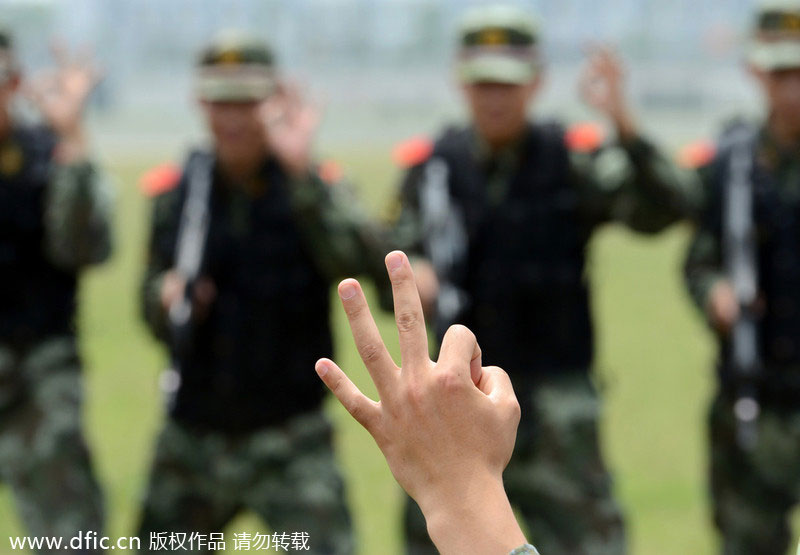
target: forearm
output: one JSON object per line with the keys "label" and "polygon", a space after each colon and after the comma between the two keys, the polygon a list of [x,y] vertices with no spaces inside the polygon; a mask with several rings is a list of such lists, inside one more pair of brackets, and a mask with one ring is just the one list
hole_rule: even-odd
{"label": "forearm", "polygon": [[163,341],[168,340],[169,332],[166,312],[163,307],[161,300],[161,293],[166,271],[160,271],[159,269],[151,267],[147,271],[141,287],[141,299],[142,315],[147,325],[155,337]]}
{"label": "forearm", "polygon": [[721,257],[719,244],[711,231],[701,228],[696,234],[691,243],[684,264],[684,276],[687,288],[694,303],[702,312],[706,312],[711,291],[716,284],[725,278],[724,272],[721,266]]}
{"label": "forearm", "polygon": [[526,543],[525,538],[514,515],[503,487],[502,478],[486,477],[462,484],[458,491],[441,493],[426,499],[421,500],[420,504],[426,519],[428,531],[438,550],[444,555],[453,554],[461,555],[470,554],[489,555],[493,554],[504,555]]}
{"label": "forearm", "polygon": [[89,162],[84,160],[67,164],[63,163],[55,163],[45,202],[45,248],[48,255],[54,263],[61,267],[75,269],[91,264],[102,262],[108,258],[112,249],[112,228],[113,194],[107,179]]}
{"label": "forearm", "polygon": [[695,219],[702,205],[702,184],[696,172],[681,168],[651,143],[638,134],[620,138],[620,145],[626,153],[633,170],[631,185],[631,189],[645,210],[657,211],[662,215],[673,221],[685,218]]}
{"label": "forearm", "polygon": [[597,222],[618,221],[639,232],[655,233],[684,218],[695,218],[702,200],[702,186],[698,176],[693,172],[682,170],[666,158],[654,147],[642,138],[634,137],[614,145],[605,146],[593,153],[571,152],[570,159],[572,177],[580,194],[582,209],[588,220]]}

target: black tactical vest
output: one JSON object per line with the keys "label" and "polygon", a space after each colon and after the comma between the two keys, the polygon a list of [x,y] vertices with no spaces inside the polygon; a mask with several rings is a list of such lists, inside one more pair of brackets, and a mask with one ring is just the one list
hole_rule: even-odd
{"label": "black tactical vest", "polygon": [[0,342],[25,345],[48,336],[73,333],[72,326],[75,309],[76,273],[56,268],[44,255],[44,201],[52,170],[52,160],[55,138],[51,132],[43,128],[15,129],[6,146],[0,146],[0,248]]}
{"label": "black tactical vest", "polygon": [[568,181],[568,155],[561,127],[550,124],[531,125],[524,140],[520,166],[508,188],[506,198],[499,206],[491,208],[487,199],[486,174],[475,160],[470,130],[448,131],[436,144],[433,156],[445,159],[449,169],[449,187],[452,200],[463,212],[469,247],[459,285],[471,299],[459,321],[473,330],[479,339],[485,364],[501,366],[511,374],[521,377],[556,372],[588,370],[593,357],[593,338],[587,286],[584,279],[585,250],[590,230],[579,220],[577,194]]}
{"label": "black tactical vest", "polygon": [[[765,303],[764,315],[759,321],[759,334],[760,354],[767,371],[767,379],[771,370],[787,366],[800,366],[800,199],[786,193],[754,153],[755,161],[751,181],[753,188],[753,217],[757,230],[758,266],[759,289]],[[710,217],[715,218],[711,224],[716,231],[718,237],[722,237],[722,198],[732,151],[722,151],[714,161]],[[724,339],[721,351],[723,374],[728,364],[729,347]]]}
{"label": "black tactical vest", "polygon": [[[318,407],[324,395],[324,388],[313,370],[316,359],[332,355],[332,342],[328,319],[330,282],[318,271],[309,253],[291,208],[287,180],[279,166],[271,159],[263,169],[266,191],[258,197],[235,196],[215,178],[210,200],[210,224],[202,274],[209,276],[217,287],[217,296],[208,315],[194,330],[194,337],[186,359],[181,362],[182,382],[175,401],[173,417],[203,428],[242,431],[284,421],[293,415]],[[181,183],[181,195],[185,198],[186,180]],[[184,176],[192,174],[187,166]]]}

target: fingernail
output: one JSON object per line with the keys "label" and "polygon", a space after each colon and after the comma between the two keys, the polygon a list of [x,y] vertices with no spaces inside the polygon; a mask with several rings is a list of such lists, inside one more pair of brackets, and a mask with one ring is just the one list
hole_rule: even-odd
{"label": "fingernail", "polygon": [[403,255],[400,253],[391,253],[387,259],[387,266],[390,272],[394,272],[402,266],[403,260]]}
{"label": "fingernail", "polygon": [[315,369],[315,370],[318,375],[320,378],[324,377],[327,373],[328,372],[328,368],[324,361],[320,360],[316,362]]}
{"label": "fingernail", "polygon": [[355,296],[356,292],[355,286],[351,283],[345,283],[340,287],[339,292],[341,299],[347,300]]}

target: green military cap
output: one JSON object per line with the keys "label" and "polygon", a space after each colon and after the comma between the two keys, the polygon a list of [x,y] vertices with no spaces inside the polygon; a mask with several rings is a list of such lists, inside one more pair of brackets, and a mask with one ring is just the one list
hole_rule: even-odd
{"label": "green military cap", "polygon": [[747,54],[747,59],[753,66],[768,71],[793,68],[800,68],[800,0],[764,0],[758,5]]}
{"label": "green military cap", "polygon": [[468,83],[485,81],[512,84],[523,84],[531,80],[539,71],[540,65],[538,43],[538,26],[535,20],[528,12],[516,7],[504,5],[491,5],[474,8],[466,12],[459,27],[459,42],[456,66],[458,75],[462,82]]}
{"label": "green military cap", "polygon": [[271,50],[267,44],[253,37],[237,31],[227,31],[218,35],[202,52],[198,61],[195,89],[199,98],[210,101],[256,101],[264,99],[274,92],[276,84],[274,57]]}
{"label": "green military cap", "polygon": [[0,83],[3,83],[7,81],[17,74],[18,69],[12,47],[12,39],[10,33],[0,27]]}

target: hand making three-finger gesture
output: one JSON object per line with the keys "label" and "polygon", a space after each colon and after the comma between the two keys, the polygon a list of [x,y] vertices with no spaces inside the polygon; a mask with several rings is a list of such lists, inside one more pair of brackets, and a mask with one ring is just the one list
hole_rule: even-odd
{"label": "hand making three-finger gesture", "polygon": [[378,391],[379,402],[367,398],[334,362],[323,358],[315,365],[318,374],[348,411],[372,436],[385,457],[394,476],[400,484],[419,504],[426,518],[430,535],[442,553],[506,553],[524,543],[524,537],[514,517],[503,487],[502,473],[512,454],[521,411],[507,374],[498,367],[481,367],[481,350],[472,332],[463,326],[452,326],[444,337],[438,362],[430,361],[424,317],[411,266],[405,254],[396,250],[386,256],[386,265],[392,285],[401,356],[399,368],[393,361],[379,333],[359,283],[351,278],[340,283],[338,291],[359,353]]}
{"label": "hand making three-finger gesture", "polygon": [[78,54],[72,53],[61,43],[54,43],[51,48],[55,66],[40,72],[24,84],[23,91],[39,110],[47,123],[59,137],[57,156],[60,162],[69,163],[83,159],[86,155],[87,144],[83,124],[84,111],[90,94],[102,78],[102,72],[94,61],[90,51],[86,50]]}

